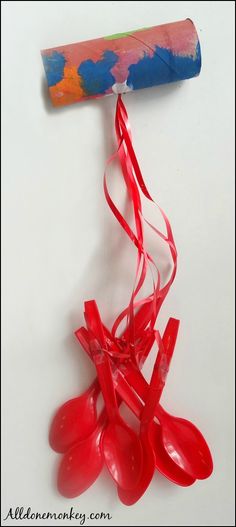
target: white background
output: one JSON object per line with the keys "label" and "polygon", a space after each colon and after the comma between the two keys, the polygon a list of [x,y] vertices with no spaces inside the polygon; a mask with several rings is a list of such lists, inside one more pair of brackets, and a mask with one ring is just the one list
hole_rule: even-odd
{"label": "white background", "polygon": [[[106,525],[233,525],[233,289],[233,189],[233,24],[234,2],[117,2],[2,2],[3,28],[3,229],[3,296],[3,519],[11,506],[31,507],[34,512],[67,512],[72,504],[77,513],[109,512],[113,519]],[[67,501],[55,491],[54,474],[58,456],[47,446],[48,425],[55,408],[65,400],[83,391],[94,375],[93,368],[73,337],[73,332],[82,322],[83,300],[97,298],[105,321],[109,324],[121,308],[126,304],[134,266],[134,253],[108,210],[102,191],[102,178],[105,159],[113,150],[113,120],[116,100],[114,96],[61,109],[52,109],[46,91],[40,49],[94,38],[135,28],[180,20],[191,17],[198,29],[202,50],[203,65],[200,77],[182,83],[128,94],[125,99],[133,131],[135,148],[149,189],[167,213],[172,223],[179,254],[179,266],[176,281],[162,309],[158,326],[162,330],[170,315],[181,318],[181,327],[175,355],[162,402],[173,413],[190,419],[200,427],[212,449],[215,467],[213,476],[188,488],[178,488],[157,474],[145,495],[135,506],[128,508],[119,503],[114,486],[105,471],[92,487],[78,499]],[[18,525],[22,522],[8,519],[3,525]],[[86,525],[104,525],[103,521],[86,521]],[[28,523],[43,525],[41,520]],[[50,524],[63,525],[62,520]]]}

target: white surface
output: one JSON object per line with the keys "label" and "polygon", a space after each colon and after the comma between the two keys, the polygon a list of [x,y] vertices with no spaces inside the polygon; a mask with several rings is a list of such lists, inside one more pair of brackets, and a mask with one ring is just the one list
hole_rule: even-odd
{"label": "white surface", "polygon": [[[3,519],[11,506],[31,507],[34,512],[68,512],[71,506],[79,513],[110,512],[112,521],[86,521],[86,525],[233,525],[233,272],[233,22],[234,2],[111,2],[3,2],[3,202],[3,342]],[[190,419],[200,427],[212,448],[215,466],[212,477],[187,489],[178,488],[157,474],[147,492],[136,506],[127,509],[119,503],[115,489],[105,471],[90,490],[77,499],[68,501],[59,496],[54,489],[53,474],[57,457],[50,449],[47,442],[48,423],[56,406],[85,388],[93,374],[93,369],[73,338],[73,331],[82,321],[83,301],[94,296],[108,324],[126,301],[134,254],[107,209],[102,190],[102,178],[105,159],[112,150],[115,97],[55,110],[51,108],[44,89],[44,74],[39,53],[40,49],[150,25],[180,20],[186,17],[193,18],[199,33],[202,49],[203,65],[200,77],[183,83],[129,94],[125,99],[133,131],[135,147],[148,187],[171,218],[179,254],[179,267],[176,281],[163,307],[160,318],[161,330],[170,315],[181,318],[181,329],[163,400],[169,410]],[[19,525],[19,521],[7,519],[3,525]],[[51,525],[80,524],[57,520]],[[32,525],[49,524],[40,520],[28,522]]]}

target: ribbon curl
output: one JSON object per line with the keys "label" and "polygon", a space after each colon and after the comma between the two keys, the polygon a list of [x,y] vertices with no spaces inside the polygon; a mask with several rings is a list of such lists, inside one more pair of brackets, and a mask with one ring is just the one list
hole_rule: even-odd
{"label": "ribbon curl", "polygon": [[[170,222],[162,209],[151,196],[145,184],[133,146],[131,130],[126,109],[120,94],[117,99],[115,122],[115,127],[118,146],[116,151],[107,161],[104,176],[104,191],[106,200],[112,212],[121,226],[137,249],[137,258],[135,280],[129,304],[117,317],[113,325],[111,332],[120,349],[126,347],[126,352],[119,351],[125,355],[136,355],[139,338],[143,346],[143,330],[153,331],[157,315],[164,300],[175,278],[177,267],[177,252]],[[123,177],[133,208],[135,233],[113,201],[108,189],[107,175],[108,167],[117,157],[119,160]],[[168,245],[173,265],[171,275],[166,284],[161,287],[161,277],[159,269],[152,256],[146,251],[143,232],[143,225],[144,221],[150,229]],[[143,215],[140,191],[145,198],[157,206],[164,220],[166,228],[166,235],[148,221]],[[151,273],[153,286],[153,292],[137,301],[137,296],[144,284],[149,269]],[[118,327],[127,316],[127,324],[121,343],[117,335]],[[138,316],[138,324],[135,315],[136,308],[142,308],[142,317]],[[153,271],[157,275],[154,280]]]}
{"label": "ribbon curl", "polygon": [[[154,327],[159,310],[175,278],[177,267],[177,252],[170,222],[162,209],[151,196],[145,184],[133,146],[132,137],[127,111],[120,94],[117,98],[115,121],[115,128],[117,140],[117,149],[106,162],[103,185],[105,197],[109,207],[119,223],[137,249],[137,258],[134,284],[129,303],[115,319],[111,332],[103,325],[106,345],[104,351],[117,361],[134,360],[136,364],[140,364],[146,348],[150,349],[156,338]],[[130,226],[113,200],[108,189],[108,168],[117,157],[119,161],[123,178],[133,209],[135,230]],[[144,236],[144,222],[160,238],[168,245],[172,262],[172,269],[170,277],[161,288],[161,275],[157,265],[150,253],[146,251]],[[163,218],[166,228],[166,234],[162,232],[146,219],[143,214],[141,195],[156,205]],[[149,270],[151,274],[153,290],[149,295],[137,300],[137,297],[144,285]],[[119,327],[126,316],[127,320],[126,327],[121,336],[117,335]],[[81,328],[75,333],[82,338],[81,332],[85,328]],[[96,330],[94,336],[99,341]]]}

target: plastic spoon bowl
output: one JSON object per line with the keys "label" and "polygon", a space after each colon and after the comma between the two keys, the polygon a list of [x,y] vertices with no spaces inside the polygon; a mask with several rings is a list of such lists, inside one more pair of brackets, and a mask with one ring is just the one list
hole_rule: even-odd
{"label": "plastic spoon bowl", "polygon": [[59,467],[57,482],[57,486],[59,491],[64,497],[71,498],[78,496],[88,489],[95,481],[101,472],[103,465],[103,457],[101,447],[101,440],[106,414],[102,413],[99,419],[96,428],[88,438],[75,444],[63,457]]}
{"label": "plastic spoon bowl", "polygon": [[138,501],[144,493],[148,487],[152,479],[155,469],[155,458],[154,453],[152,447],[150,443],[148,431],[145,426],[141,425],[140,434],[140,440],[142,445],[143,451],[143,470],[140,478],[137,485],[133,488],[127,490],[118,485],[118,495],[122,503],[128,506],[132,505]]}
{"label": "plastic spoon bowl", "polygon": [[186,419],[175,417],[169,414],[159,405],[158,410],[158,416],[161,426],[162,439],[165,450],[174,462],[182,469],[193,477],[200,479],[205,479],[211,475],[213,468],[213,463],[211,454],[208,446],[203,436],[196,426]]}
{"label": "plastic spoon bowl", "polygon": [[83,394],[64,403],[57,411],[51,423],[49,434],[49,442],[52,449],[59,453],[63,453],[73,446],[76,442],[84,439],[90,435],[96,427],[97,423],[97,413],[96,408],[97,398],[100,391],[100,387],[97,378]]}
{"label": "plastic spoon bowl", "polygon": [[177,484],[177,485],[186,487],[192,485],[197,479],[188,474],[176,464],[168,454],[163,446],[161,428],[159,424],[153,422],[149,429],[149,438],[151,443],[155,458],[155,464],[156,468],[159,472],[173,483]]}

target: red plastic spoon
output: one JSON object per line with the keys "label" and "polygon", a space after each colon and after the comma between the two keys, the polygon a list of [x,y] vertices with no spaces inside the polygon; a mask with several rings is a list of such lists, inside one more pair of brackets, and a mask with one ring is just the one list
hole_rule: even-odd
{"label": "red plastic spoon", "polygon": [[[175,473],[175,467],[171,467],[175,463],[165,464],[167,455],[163,456],[163,452],[160,449],[161,438],[159,434],[159,441],[153,443],[153,438],[155,433],[155,429],[160,429],[159,425],[153,421],[156,406],[160,399],[165,383],[166,377],[173,352],[179,325],[179,321],[172,319],[170,321],[171,332],[165,348],[158,331],[156,334],[156,339],[158,344],[159,350],[153,369],[146,400],[145,405],[141,412],[140,437],[144,452],[144,459],[142,475],[135,489],[127,491],[118,487],[118,494],[121,501],[126,505],[132,505],[138,501],[148,488],[153,476],[156,464],[158,469],[158,461],[161,456],[162,467],[164,464],[164,474],[167,466],[167,476],[168,474],[168,468],[172,469],[171,474]],[[185,477],[185,485],[192,484],[195,480],[187,475],[187,482],[185,473],[181,474],[182,470],[179,475]],[[158,438],[156,433],[155,438]]]}
{"label": "red plastic spoon", "polygon": [[141,477],[135,488],[127,491],[122,488],[118,487],[118,494],[121,501],[126,505],[131,505],[137,502],[148,488],[153,476],[155,468],[155,457],[149,434],[155,412],[155,408],[161,394],[160,386],[161,378],[160,380],[161,363],[161,359],[166,356],[163,352],[163,349],[160,350],[160,345],[163,345],[159,333],[157,333],[159,342],[159,351],[154,366],[144,407],[141,413],[140,428],[140,438],[143,449],[143,468]]}
{"label": "red plastic spoon", "polygon": [[185,419],[173,416],[168,413],[159,405],[158,410],[158,416],[161,426],[162,440],[166,451],[173,461],[182,469],[192,476],[198,479],[205,479],[209,477],[213,470],[213,463],[211,454],[208,446],[202,434],[193,423]]}
{"label": "red plastic spoon", "polygon": [[100,474],[103,464],[103,457],[101,447],[101,438],[106,417],[106,412],[103,412],[100,417],[97,423],[97,426],[91,435],[86,439],[75,444],[63,457],[59,467],[57,482],[57,486],[60,493],[67,498],[73,498],[80,495],[92,485]]}
{"label": "red plastic spoon", "polygon": [[[191,485],[195,482],[195,478],[185,473],[179,466],[174,463],[167,453],[163,445],[161,433],[161,428],[159,424],[154,421],[150,431],[150,436],[155,457],[156,468],[167,478],[174,483],[183,486],[187,486]],[[117,370],[114,377],[115,387],[120,396],[139,419],[144,406],[141,401],[137,396],[119,370]],[[164,347],[169,347],[169,353],[172,353],[175,345],[177,335],[178,323],[175,319],[170,318],[167,325],[162,339]],[[77,337],[87,354],[90,355],[89,346],[89,338],[88,331],[84,328],[80,328],[76,333]],[[147,349],[145,354],[148,354]],[[149,345],[152,345],[150,341]]]}
{"label": "red plastic spoon", "polygon": [[49,442],[52,449],[59,453],[64,453],[78,441],[84,439],[90,435],[96,427],[97,423],[97,413],[96,408],[97,398],[100,392],[100,387],[96,378],[89,388],[81,395],[75,398],[69,400],[58,409],[51,423],[49,434]]}
{"label": "red plastic spoon", "polygon": [[[102,449],[101,440],[103,432],[108,423],[106,409],[104,409],[100,415],[95,429],[90,436],[83,440],[76,443],[63,457],[59,466],[57,481],[57,486],[59,491],[64,497],[71,498],[78,496],[87,490],[97,479],[102,469],[104,460]],[[118,397],[118,404],[119,406],[122,400]]]}
{"label": "red plastic spoon", "polygon": [[[211,475],[213,468],[213,463],[211,454],[208,446],[203,436],[196,426],[188,420],[181,418],[172,416],[164,410],[160,404],[158,404],[155,411],[155,415],[160,422],[163,445],[167,453],[176,464],[189,475],[196,479],[205,479]],[[141,373],[141,372],[129,365],[124,368],[124,373],[127,381],[135,390],[144,402],[148,392],[148,385]]]}
{"label": "red plastic spoon", "polygon": [[95,301],[85,302],[85,315],[90,335],[90,348],[96,369],[105,404],[109,422],[103,434],[102,441],[102,446],[105,462],[110,473],[115,482],[124,489],[129,489],[135,486],[141,475],[143,460],[143,456],[141,443],[138,437],[120,416],[113,383],[110,362],[108,356],[103,350],[106,346],[106,342],[98,310]]}
{"label": "red plastic spoon", "polygon": [[[185,472],[177,465],[173,461],[166,451],[163,445],[160,425],[156,422],[153,421],[150,428],[149,433],[150,439],[155,457],[155,465],[159,472],[160,472],[172,482],[181,486],[187,486],[191,485],[195,482],[196,478],[194,478]],[[138,418],[140,418],[143,410],[143,404],[132,389],[120,372],[117,372],[114,376],[115,387],[120,396]]]}

